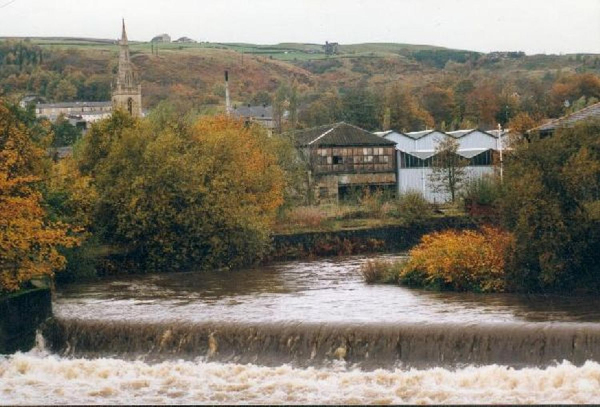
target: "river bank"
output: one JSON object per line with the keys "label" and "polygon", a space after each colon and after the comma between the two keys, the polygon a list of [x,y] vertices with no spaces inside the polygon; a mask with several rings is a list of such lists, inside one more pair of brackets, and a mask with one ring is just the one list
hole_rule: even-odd
{"label": "river bank", "polygon": [[51,294],[50,289],[41,288],[37,289],[23,290],[17,293],[5,295],[0,297],[0,354],[7,354],[19,351],[28,351],[34,346],[36,330],[47,319],[52,316],[52,311]]}

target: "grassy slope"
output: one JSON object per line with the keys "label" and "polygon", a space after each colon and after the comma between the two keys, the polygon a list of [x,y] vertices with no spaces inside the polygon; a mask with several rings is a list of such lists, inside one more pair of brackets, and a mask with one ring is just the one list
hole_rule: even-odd
{"label": "grassy slope", "polygon": [[[222,96],[223,70],[230,70],[230,87],[234,103],[242,103],[260,91],[273,92],[281,82],[296,82],[302,91],[318,90],[330,86],[342,87],[353,86],[360,82],[381,86],[398,80],[413,86],[421,86],[444,75],[467,76],[483,76],[492,74],[497,76],[522,75],[542,76],[550,70],[574,71],[580,64],[573,56],[537,55],[512,60],[508,59],[494,62],[485,60],[472,67],[459,66],[454,68],[441,70],[416,61],[408,55],[411,51],[426,50],[447,50],[443,48],[423,45],[376,43],[341,45],[339,55],[329,57],[324,54],[320,44],[287,43],[271,45],[261,45],[238,43],[228,43],[158,44],[159,56],[151,55],[151,43],[131,42],[132,57],[143,79],[144,104],[149,107],[168,97],[198,101],[202,104],[222,107]],[[109,40],[74,39],[64,38],[32,38],[31,41],[49,50],[70,50],[63,64],[88,75],[109,75],[116,68],[118,47]]]}

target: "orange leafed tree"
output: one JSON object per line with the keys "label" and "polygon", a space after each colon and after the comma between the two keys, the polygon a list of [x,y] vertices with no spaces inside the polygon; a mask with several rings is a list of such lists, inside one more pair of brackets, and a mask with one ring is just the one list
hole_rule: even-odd
{"label": "orange leafed tree", "polygon": [[44,151],[33,144],[26,128],[2,101],[0,101],[0,292],[16,291],[33,278],[51,275],[65,266],[65,258],[58,253],[57,246],[71,246],[76,244],[76,239],[68,236],[68,230],[65,225],[49,223],[46,219],[46,214],[43,208],[41,195],[35,188],[35,184],[39,179],[39,170]]}

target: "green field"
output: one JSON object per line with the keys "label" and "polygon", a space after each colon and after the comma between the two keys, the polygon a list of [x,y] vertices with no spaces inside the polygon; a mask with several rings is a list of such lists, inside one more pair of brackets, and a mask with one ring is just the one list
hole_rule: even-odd
{"label": "green field", "polygon": [[[160,52],[185,52],[189,53],[200,52],[210,49],[230,50],[242,54],[247,54],[285,61],[304,61],[343,57],[376,57],[397,56],[403,53],[420,50],[432,50],[445,48],[423,45],[419,45],[384,43],[372,43],[340,45],[338,54],[329,56],[325,54],[322,44],[298,43],[285,43],[270,45],[262,45],[243,43],[215,43],[201,42],[199,43],[159,43],[153,45]],[[104,39],[64,38],[49,38],[33,37],[29,39],[32,43],[46,48],[63,49],[95,50],[116,51],[116,40]],[[134,52],[152,53],[152,44],[148,42],[142,42],[130,41],[130,48]],[[13,38],[18,41],[23,38]],[[11,39],[6,37],[1,39]]]}

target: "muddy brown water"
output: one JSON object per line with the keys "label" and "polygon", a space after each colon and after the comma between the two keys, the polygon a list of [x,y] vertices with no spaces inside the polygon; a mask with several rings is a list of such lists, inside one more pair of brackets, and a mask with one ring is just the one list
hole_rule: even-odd
{"label": "muddy brown water", "polygon": [[238,272],[186,273],[133,276],[74,286],[58,291],[54,305],[56,320],[38,336],[38,345],[30,353],[0,356],[0,404],[341,404],[596,403],[600,402],[600,300],[594,297],[486,295],[429,292],[393,286],[365,285],[357,270],[367,257],[344,258],[285,263]]}

